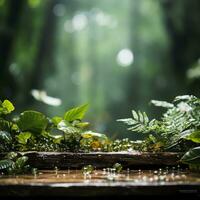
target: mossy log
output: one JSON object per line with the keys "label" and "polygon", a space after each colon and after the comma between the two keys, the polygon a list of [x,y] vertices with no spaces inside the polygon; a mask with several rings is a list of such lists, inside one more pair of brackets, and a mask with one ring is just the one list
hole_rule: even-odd
{"label": "mossy log", "polygon": [[123,167],[130,168],[139,168],[144,169],[153,168],[161,166],[171,166],[175,165],[180,164],[179,161],[182,155],[181,153],[167,152],[151,153],[147,152],[118,152],[101,152],[81,153],[59,152],[24,152],[19,154],[25,155],[29,157],[29,163],[30,165],[39,169],[52,169],[56,167],[63,169],[72,168],[79,169],[86,165],[90,164],[98,168],[104,168],[113,166],[113,164],[118,163],[122,164]]}

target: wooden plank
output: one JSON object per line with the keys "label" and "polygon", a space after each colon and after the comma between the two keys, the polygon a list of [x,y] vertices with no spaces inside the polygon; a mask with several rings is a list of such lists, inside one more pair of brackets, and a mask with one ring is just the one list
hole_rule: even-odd
{"label": "wooden plank", "polygon": [[[37,176],[29,175],[20,175],[16,177],[4,176],[0,178],[0,196],[26,197],[49,196],[74,197],[95,197],[114,196],[120,197],[131,196],[144,196],[151,195],[155,196],[162,195],[175,195],[193,197],[200,197],[200,178],[199,174],[194,174],[187,171],[175,171],[171,169],[170,171],[163,170],[160,175],[156,175],[153,171],[146,170],[140,172],[133,170],[130,171],[128,175],[126,171],[116,175],[116,179],[112,181],[107,179],[107,175],[101,170],[97,170],[90,175],[92,176],[85,177],[80,170],[67,170],[60,171],[51,170],[53,171],[46,170],[41,171]],[[162,179],[157,178],[160,176]]]}

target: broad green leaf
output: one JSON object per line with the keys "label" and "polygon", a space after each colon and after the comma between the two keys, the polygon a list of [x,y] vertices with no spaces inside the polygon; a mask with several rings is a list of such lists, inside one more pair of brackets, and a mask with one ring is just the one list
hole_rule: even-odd
{"label": "broad green leaf", "polygon": [[12,112],[15,108],[12,103],[8,100],[4,100],[2,104],[2,106],[4,109],[4,114],[8,114]]}
{"label": "broad green leaf", "polygon": [[30,132],[23,132],[16,136],[17,139],[20,144],[25,144],[23,145],[27,144],[29,138],[30,139],[32,135]]}
{"label": "broad green leaf", "polygon": [[61,120],[58,124],[57,126],[58,130],[64,131],[67,130],[68,127],[72,125],[67,121],[65,120]]}
{"label": "broad green leaf", "polygon": [[45,130],[48,124],[48,118],[47,120],[46,116],[39,112],[35,111],[26,111],[22,113],[21,113],[17,122],[17,124],[20,129],[20,130],[24,132],[29,131],[33,133],[40,133],[44,130]]}
{"label": "broad green leaf", "polygon": [[79,133],[80,131],[81,130],[77,128],[72,126],[68,121],[63,120],[58,124],[57,128],[62,131],[66,133],[70,133],[68,134],[75,133]]}
{"label": "broad green leaf", "polygon": [[60,129],[53,128],[53,130],[52,128],[48,134],[49,136],[55,139],[63,138],[64,136],[64,135],[63,131],[59,130]]}
{"label": "broad green leaf", "polygon": [[7,159],[3,159],[5,160],[1,160],[0,163],[0,170],[7,169],[13,166],[14,165],[14,161]]}
{"label": "broad green leaf", "polygon": [[193,132],[187,136],[186,137],[187,140],[190,140],[196,143],[200,143],[200,131],[196,131],[194,132]]}
{"label": "broad green leaf", "polygon": [[64,118],[65,120],[69,122],[73,122],[75,120],[82,120],[85,115],[85,114],[88,109],[88,104],[84,104],[84,105],[77,107],[71,109],[65,113]]}
{"label": "broad green leaf", "polygon": [[23,156],[19,158],[18,158],[15,163],[16,167],[16,168],[20,169],[23,168],[28,160],[28,157],[27,156]]}
{"label": "broad green leaf", "polygon": [[16,152],[10,152],[4,157],[7,159],[11,160],[15,159],[18,155]]}
{"label": "broad green leaf", "polygon": [[186,153],[184,155],[181,159],[182,162],[188,164],[200,164],[200,146],[198,147],[196,147],[190,150]]}
{"label": "broad green leaf", "polygon": [[62,121],[62,117],[56,116],[51,119],[54,125],[56,126]]}

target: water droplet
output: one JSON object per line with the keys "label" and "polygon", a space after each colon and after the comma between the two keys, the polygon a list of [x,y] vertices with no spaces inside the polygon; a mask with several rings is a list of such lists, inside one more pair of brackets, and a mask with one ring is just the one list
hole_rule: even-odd
{"label": "water droplet", "polygon": [[56,176],[58,173],[58,167],[56,165],[54,169],[55,171]]}
{"label": "water droplet", "polygon": [[68,167],[67,173],[70,174],[70,168]]}
{"label": "water droplet", "polygon": [[158,172],[156,169],[153,173],[154,173],[155,175],[159,173]]}
{"label": "water droplet", "polygon": [[38,177],[37,176],[38,170],[37,168],[33,168],[32,171],[33,176],[34,174],[34,178]]}
{"label": "water droplet", "polygon": [[127,173],[128,175],[130,173],[130,169],[128,167],[126,171]]}

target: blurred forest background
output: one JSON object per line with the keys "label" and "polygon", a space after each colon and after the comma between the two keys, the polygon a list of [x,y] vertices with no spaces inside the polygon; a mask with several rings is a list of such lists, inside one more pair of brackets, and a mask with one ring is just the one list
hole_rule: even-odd
{"label": "blurred forest background", "polygon": [[0,0],[0,99],[9,98],[15,105],[18,113],[28,108],[39,110],[50,116],[61,115],[70,107],[88,102],[91,106],[86,119],[93,123],[93,128],[100,132],[103,132],[113,137],[132,137],[133,134],[127,132],[121,124],[117,123],[116,119],[131,116],[131,109],[138,109],[146,111],[151,117],[160,116],[160,112],[147,104],[151,99],[166,100],[171,100],[175,95],[192,94],[199,96],[200,74],[200,0],[194,0]]}

